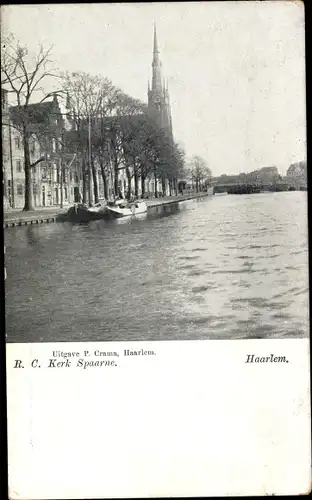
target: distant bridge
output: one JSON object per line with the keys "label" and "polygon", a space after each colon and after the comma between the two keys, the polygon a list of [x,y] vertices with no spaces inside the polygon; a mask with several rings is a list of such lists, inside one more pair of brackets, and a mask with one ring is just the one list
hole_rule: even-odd
{"label": "distant bridge", "polygon": [[240,192],[244,192],[275,191],[287,191],[290,189],[302,189],[306,188],[306,184],[301,182],[297,182],[293,179],[285,181],[285,180],[274,183],[260,181],[246,182],[248,183],[240,182],[225,183],[223,182],[211,182],[215,193],[226,192],[233,192],[235,191]]}

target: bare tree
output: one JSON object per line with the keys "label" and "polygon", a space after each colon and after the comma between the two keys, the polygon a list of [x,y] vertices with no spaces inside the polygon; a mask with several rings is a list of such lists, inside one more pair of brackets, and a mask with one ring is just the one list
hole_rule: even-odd
{"label": "bare tree", "polygon": [[162,193],[164,196],[166,189],[166,181],[168,181],[169,191],[170,197],[173,193],[177,194],[177,184],[178,178],[184,175],[185,154],[183,148],[173,141],[168,132],[153,122],[146,128],[146,134],[145,141],[148,159],[152,166],[151,170],[153,173],[155,189],[154,194],[157,198],[158,194],[157,184],[160,180]]}
{"label": "bare tree", "polygon": [[[109,145],[108,143],[111,126],[105,119],[111,116],[116,105],[116,90],[111,81],[98,75],[94,76],[83,72],[75,72],[63,74],[63,90],[67,92],[69,97],[71,113],[70,114],[75,129],[73,132],[76,138],[76,148],[81,160],[83,185],[83,200],[84,204],[89,198],[89,204],[91,201],[91,193],[90,189],[92,176],[93,182],[93,187],[94,201],[98,202],[99,193],[95,162],[98,161],[100,165],[105,190],[107,196],[107,170],[109,166]],[[87,197],[87,190],[89,187],[89,194]]]}
{"label": "bare tree", "polygon": [[139,196],[139,182],[141,175],[141,168],[142,150],[144,146],[142,139],[145,123],[146,125],[146,105],[139,100],[131,98],[130,96],[124,95],[120,103],[120,109],[121,113],[120,120],[120,127],[123,150],[124,164],[128,183],[127,198],[130,198],[131,194],[131,182],[134,178],[134,194],[136,198]]}
{"label": "bare tree", "polygon": [[[51,48],[45,49],[41,45],[36,55],[32,56],[26,47],[15,41],[13,35],[9,35],[4,41],[2,46],[1,63],[1,75],[3,87],[7,89],[9,93],[13,94],[16,102],[14,125],[21,135],[23,143],[24,157],[25,185],[25,196],[24,211],[34,210],[32,187],[32,174],[36,165],[46,158],[42,155],[35,161],[31,163],[30,150],[30,142],[33,131],[34,121],[31,115],[31,101],[36,91],[43,91],[42,84],[47,77],[57,77],[55,70],[51,69],[52,62],[51,57]],[[55,94],[51,93],[44,96],[41,102]]]}
{"label": "bare tree", "polygon": [[122,91],[116,88],[112,85],[103,89],[102,99],[99,116],[97,122],[96,131],[93,140],[94,147],[100,167],[103,181],[105,198],[108,196],[107,192],[108,178],[112,186],[114,199],[118,196],[119,188],[119,172],[126,167],[125,163],[123,145],[123,136],[121,124],[121,110],[123,105],[124,95]]}
{"label": "bare tree", "polygon": [[210,169],[207,164],[205,160],[199,156],[193,156],[189,163],[189,168],[190,174],[192,178],[192,183],[195,183],[196,192],[199,192],[205,186],[210,182],[212,174]]}
{"label": "bare tree", "polygon": [[185,171],[185,152],[181,145],[174,143],[172,148],[171,155],[170,167],[168,171],[167,177],[169,181],[169,191],[171,196],[173,191],[177,195],[178,185],[178,178],[185,177],[186,172]]}
{"label": "bare tree", "polygon": [[115,196],[119,191],[119,172],[125,169],[128,187],[126,196],[130,199],[131,191],[131,179],[134,174],[133,165],[129,147],[131,135],[133,134],[133,129],[136,117],[142,112],[142,103],[130,97],[119,89],[115,89],[112,98],[110,108],[109,119],[107,122],[109,131],[110,153],[113,167],[114,187]]}

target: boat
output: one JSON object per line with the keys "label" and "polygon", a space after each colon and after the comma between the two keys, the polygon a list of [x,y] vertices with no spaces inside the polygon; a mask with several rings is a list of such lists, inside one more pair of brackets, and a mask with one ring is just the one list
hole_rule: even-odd
{"label": "boat", "polygon": [[109,213],[114,217],[117,218],[133,216],[145,213],[147,212],[147,204],[143,201],[136,201],[132,202],[120,202],[117,204],[112,205],[108,204],[106,208]]}
{"label": "boat", "polygon": [[104,218],[107,213],[107,201],[103,200],[91,206],[84,204],[80,204],[76,203],[74,206],[70,207],[67,213],[67,219],[82,222],[86,222],[100,219]]}

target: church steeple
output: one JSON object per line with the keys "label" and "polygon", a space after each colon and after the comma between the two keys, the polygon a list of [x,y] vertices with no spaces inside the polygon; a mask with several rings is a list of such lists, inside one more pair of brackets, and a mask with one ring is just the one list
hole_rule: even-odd
{"label": "church steeple", "polygon": [[161,64],[159,54],[157,39],[156,26],[155,22],[154,24],[154,32],[153,53],[153,59],[152,66],[153,70],[152,81],[152,91],[161,91],[162,89],[161,76]]}
{"label": "church steeple", "polygon": [[157,41],[156,22],[155,24],[154,22],[154,43],[153,52],[155,57],[155,54],[159,54],[158,46]]}
{"label": "church steeple", "polygon": [[156,26],[154,22],[153,52],[152,67],[152,77],[151,88],[148,83],[148,106],[149,114],[154,117],[159,126],[167,131],[171,139],[172,137],[172,123],[168,87],[168,80],[162,79],[161,70],[161,63],[159,53],[156,29]]}

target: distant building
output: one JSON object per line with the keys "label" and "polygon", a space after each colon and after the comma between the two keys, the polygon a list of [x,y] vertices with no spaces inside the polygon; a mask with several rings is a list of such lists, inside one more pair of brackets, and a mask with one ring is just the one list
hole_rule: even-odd
{"label": "distant building", "polygon": [[287,177],[300,178],[307,179],[307,165],[306,161],[302,161],[295,163],[291,164],[287,171]]}
{"label": "distant building", "polygon": [[8,93],[5,89],[1,89],[2,103],[2,141],[3,147],[2,151],[3,171],[3,183],[4,205],[4,209],[23,207],[24,201],[24,157],[22,136],[16,128],[11,113],[12,108],[8,105]]}
{"label": "distant building", "polygon": [[279,174],[277,167],[266,167],[246,173],[240,173],[236,175],[228,175],[224,174],[219,177],[213,177],[213,183],[216,184],[224,185],[245,184],[260,184],[269,186],[273,186],[281,181],[281,177]]}
{"label": "distant building", "polygon": [[[58,101],[55,95],[52,101],[46,101],[29,105],[28,109],[31,133],[30,146],[30,155],[31,163],[36,162],[40,158],[44,158],[33,169],[32,173],[33,193],[34,202],[35,206],[47,206],[60,205],[62,198],[65,203],[68,201],[68,188],[69,182],[68,175],[64,163],[64,146],[63,141],[64,121]],[[20,124],[20,117],[18,108],[15,106],[10,108],[10,114],[14,132],[13,137],[12,157],[14,166],[15,182],[16,186],[15,207],[23,207],[24,199],[24,155],[22,143],[22,137],[19,132]]]}
{"label": "distant building", "polygon": [[[33,167],[32,174],[33,199],[35,207],[44,206],[52,206],[70,203],[74,196],[74,192],[71,179],[75,178],[70,172],[67,166],[71,155],[66,154],[64,140],[64,131],[65,123],[56,95],[53,100],[31,104],[28,108],[31,134],[30,143],[30,159],[32,164],[41,158],[43,159]],[[23,208],[24,204],[25,181],[24,162],[24,150],[19,111],[16,105],[9,107],[6,96],[6,91],[2,91],[2,99],[3,115],[2,132],[4,148],[3,157],[5,204],[5,208]]]}
{"label": "distant building", "polygon": [[10,138],[11,129],[10,131],[9,109],[8,102],[8,93],[5,89],[1,89],[1,99],[2,121],[2,181],[3,203],[4,209],[9,208],[12,203],[12,198],[10,180],[11,160],[10,147],[11,143]]}
{"label": "distant building", "polygon": [[279,173],[277,167],[273,166],[271,167],[265,167],[261,168],[258,172],[259,181],[263,183],[264,184],[274,184],[279,181],[280,178]]}
{"label": "distant building", "polygon": [[303,188],[307,188],[307,162],[305,161],[299,161],[299,162],[291,164],[288,169],[287,172],[286,177],[287,181],[293,188],[298,189]]}

